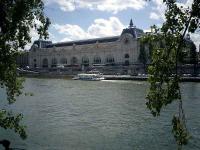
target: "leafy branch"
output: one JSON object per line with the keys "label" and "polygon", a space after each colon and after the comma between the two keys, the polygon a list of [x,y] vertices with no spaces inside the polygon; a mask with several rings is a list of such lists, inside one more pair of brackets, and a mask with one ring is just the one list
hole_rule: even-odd
{"label": "leafy branch", "polygon": [[178,73],[178,64],[181,56],[180,54],[183,50],[185,43],[185,35],[189,32],[194,33],[199,27],[200,9],[200,5],[198,0],[194,0],[192,4],[191,8],[185,8],[177,5],[176,0],[163,0],[163,2],[167,7],[165,14],[166,20],[163,25],[160,29],[155,26],[152,27],[153,33],[146,35],[143,39],[152,45],[152,60],[151,64],[148,68],[148,72],[150,76],[148,80],[150,84],[149,92],[148,92],[146,105],[147,107],[155,117],[160,115],[160,113],[163,107],[171,103],[177,99],[179,103],[179,111],[178,115],[174,115],[172,121],[172,133],[173,133],[179,149],[181,149],[183,145],[187,144],[190,136],[186,126],[186,121],[182,101],[181,93],[179,84],[180,82],[180,77]]}
{"label": "leafy branch", "polygon": [[[16,97],[22,93],[23,84],[22,86],[23,80],[17,77],[16,68],[16,63],[15,61],[20,49],[24,49],[25,45],[31,41],[31,37],[30,30],[35,29],[38,33],[41,38],[48,38],[48,33],[47,31],[50,24],[50,20],[45,16],[43,11],[44,9],[44,3],[40,0],[0,0],[0,15],[1,13],[0,22],[0,87],[5,89],[7,93],[7,98],[8,104],[12,104],[16,101]],[[0,110],[0,127],[7,129],[12,129],[19,134],[22,139],[25,139],[27,136],[25,130],[25,126],[21,125],[19,121],[23,118],[22,114],[15,115],[11,112],[7,112],[6,110]]]}

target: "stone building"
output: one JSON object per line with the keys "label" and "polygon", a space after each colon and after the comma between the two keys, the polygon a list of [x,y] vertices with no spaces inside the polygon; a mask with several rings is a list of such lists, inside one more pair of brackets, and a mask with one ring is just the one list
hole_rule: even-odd
{"label": "stone building", "polygon": [[17,67],[24,68],[28,66],[29,66],[29,52],[27,51],[22,51],[17,55],[16,60]]}
{"label": "stone building", "polygon": [[128,28],[123,29],[122,33],[118,36],[90,39],[75,41],[56,43],[52,43],[51,41],[47,41],[39,40],[35,41],[30,50],[29,59],[29,64],[31,68],[35,68],[46,69],[56,68],[62,65],[63,67],[67,68],[72,67],[76,67],[85,68],[93,66],[104,66],[104,68],[115,68],[121,66],[126,66],[126,69],[134,68],[133,66],[139,63],[138,56],[139,58],[140,49],[139,38],[144,34],[143,30],[136,28],[133,24],[132,20],[131,20]]}
{"label": "stone building", "polygon": [[[34,42],[29,52],[29,65],[31,69],[32,69],[50,72],[55,71],[62,71],[66,73],[73,74],[77,73],[76,71],[85,71],[96,68],[106,74],[142,74],[146,73],[146,68],[150,62],[149,50],[148,45],[140,45],[140,37],[144,34],[143,30],[136,28],[131,20],[128,28],[123,29],[121,35],[117,36],[108,37],[91,39],[82,40],[57,43],[53,43],[49,41],[38,40]],[[193,43],[188,35],[185,39],[186,45],[183,51],[184,55],[183,60],[184,60],[180,65],[182,66],[193,63],[194,57],[196,55],[196,51]],[[147,62],[142,62],[141,58],[142,50],[143,50],[147,59]],[[183,66],[183,70],[181,67],[182,72],[185,72]]]}

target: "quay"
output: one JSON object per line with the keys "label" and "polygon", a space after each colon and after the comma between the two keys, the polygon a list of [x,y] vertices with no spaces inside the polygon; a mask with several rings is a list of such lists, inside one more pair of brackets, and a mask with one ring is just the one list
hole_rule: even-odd
{"label": "quay", "polygon": [[[52,73],[32,73],[28,72],[30,73],[20,73],[20,76],[38,78],[58,78],[71,79],[75,76],[71,74],[67,74],[57,73],[58,74]],[[135,76],[127,75],[103,75],[105,81],[106,80],[128,80],[143,81],[147,81],[148,77],[147,75],[139,75]],[[195,77],[189,76],[191,77],[181,77],[181,81],[184,82],[200,82],[200,77],[198,76],[199,77]]]}
{"label": "quay", "polygon": [[[141,81],[145,81],[149,78],[146,76],[137,76],[123,75],[104,75],[104,79],[107,80],[132,80]],[[200,77],[181,77],[181,81],[184,82],[200,82]]]}
{"label": "quay", "polygon": [[134,80],[141,81],[145,81],[149,78],[146,76],[138,76],[124,75],[104,75],[104,80]]}

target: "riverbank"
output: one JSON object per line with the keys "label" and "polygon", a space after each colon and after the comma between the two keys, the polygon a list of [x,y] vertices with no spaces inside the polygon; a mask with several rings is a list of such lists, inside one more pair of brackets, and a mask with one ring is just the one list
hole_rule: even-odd
{"label": "riverbank", "polygon": [[[106,75],[104,76],[105,80],[132,80],[141,81],[145,81],[149,78],[146,76],[128,76],[124,75],[120,76],[110,75]],[[200,77],[181,77],[181,81],[184,82],[200,82]]]}
{"label": "riverbank", "polygon": [[[104,75],[104,80],[130,80],[141,81],[145,81],[149,78],[146,76],[138,76],[122,75]],[[72,79],[74,75],[58,74],[23,74],[22,76],[26,77],[41,78],[57,78]],[[181,77],[181,81],[184,82],[200,82],[200,77]]]}

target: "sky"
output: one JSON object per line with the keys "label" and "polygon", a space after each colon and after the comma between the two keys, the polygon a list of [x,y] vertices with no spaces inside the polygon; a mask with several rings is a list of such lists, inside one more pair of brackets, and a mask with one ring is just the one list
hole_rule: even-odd
{"label": "sky", "polygon": [[[43,0],[45,5],[44,11],[46,16],[50,18],[51,21],[51,25],[49,29],[49,38],[53,43],[58,42],[95,38],[113,36],[120,35],[123,29],[128,27],[131,18],[135,26],[145,31],[149,31],[150,26],[154,25],[161,26],[165,19],[164,15],[165,7],[162,2],[162,0],[153,0],[149,1],[141,0]],[[194,41],[196,45],[200,45],[200,33],[196,33],[191,36],[192,40]],[[192,0],[178,0],[185,6],[190,6]],[[32,38],[32,42],[38,39],[36,31],[32,30],[31,33]],[[26,46],[29,48],[31,44]]]}

